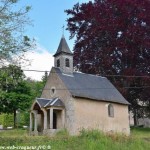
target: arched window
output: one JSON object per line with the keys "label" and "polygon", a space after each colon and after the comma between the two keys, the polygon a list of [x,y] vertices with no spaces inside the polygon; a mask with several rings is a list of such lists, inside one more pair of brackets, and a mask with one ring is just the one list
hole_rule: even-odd
{"label": "arched window", "polygon": [[57,63],[57,67],[60,67],[60,60],[58,58]]}
{"label": "arched window", "polygon": [[114,108],[112,104],[109,104],[108,107],[108,116],[110,117],[114,117]]}
{"label": "arched window", "polygon": [[51,88],[53,95],[55,91],[55,90],[53,87],[52,90]]}
{"label": "arched window", "polygon": [[66,67],[70,67],[70,63],[68,57],[67,59],[66,57],[65,62]]}
{"label": "arched window", "polygon": [[55,87],[51,87],[50,93],[52,97],[53,96],[56,94],[56,88]]}

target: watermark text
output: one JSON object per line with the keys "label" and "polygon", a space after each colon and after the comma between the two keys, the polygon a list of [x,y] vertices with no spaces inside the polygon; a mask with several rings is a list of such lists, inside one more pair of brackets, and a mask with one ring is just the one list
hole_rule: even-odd
{"label": "watermark text", "polygon": [[0,150],[51,150],[51,146],[50,145],[46,145],[32,146],[16,146],[12,145],[14,146],[0,146]]}

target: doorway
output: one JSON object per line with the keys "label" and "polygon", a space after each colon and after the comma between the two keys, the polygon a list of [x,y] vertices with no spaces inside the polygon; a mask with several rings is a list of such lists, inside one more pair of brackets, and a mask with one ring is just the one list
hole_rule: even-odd
{"label": "doorway", "polygon": [[57,129],[57,113],[55,112],[53,112],[53,129]]}

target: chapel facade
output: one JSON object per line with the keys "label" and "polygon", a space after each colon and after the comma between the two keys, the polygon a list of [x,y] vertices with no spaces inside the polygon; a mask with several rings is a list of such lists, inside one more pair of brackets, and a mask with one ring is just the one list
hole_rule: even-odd
{"label": "chapel facade", "polygon": [[61,130],[65,129],[72,135],[77,135],[83,129],[91,130],[96,129],[100,130],[104,132],[116,132],[123,133],[129,136],[130,132],[129,121],[128,107],[129,103],[111,83],[108,79],[104,77],[76,72],[73,71],[73,55],[69,48],[64,36],[62,37],[57,50],[54,56],[54,66],[51,70],[41,96],[34,101],[30,110],[30,135],[37,135],[41,134],[52,135]]}

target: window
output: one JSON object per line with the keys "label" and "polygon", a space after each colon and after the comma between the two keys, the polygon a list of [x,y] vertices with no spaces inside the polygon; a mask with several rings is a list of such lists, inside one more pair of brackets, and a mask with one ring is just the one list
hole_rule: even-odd
{"label": "window", "polygon": [[54,88],[50,89],[52,90],[52,94],[54,94],[55,90]]}
{"label": "window", "polygon": [[58,58],[57,63],[57,67],[60,67],[60,60]]}
{"label": "window", "polygon": [[108,107],[108,116],[110,117],[114,117],[114,108],[112,104],[109,104]]}
{"label": "window", "polygon": [[67,58],[66,57],[65,62],[66,67],[70,67],[69,59]]}
{"label": "window", "polygon": [[56,92],[56,88],[55,87],[51,87],[50,93],[52,97],[53,96],[54,96]]}

